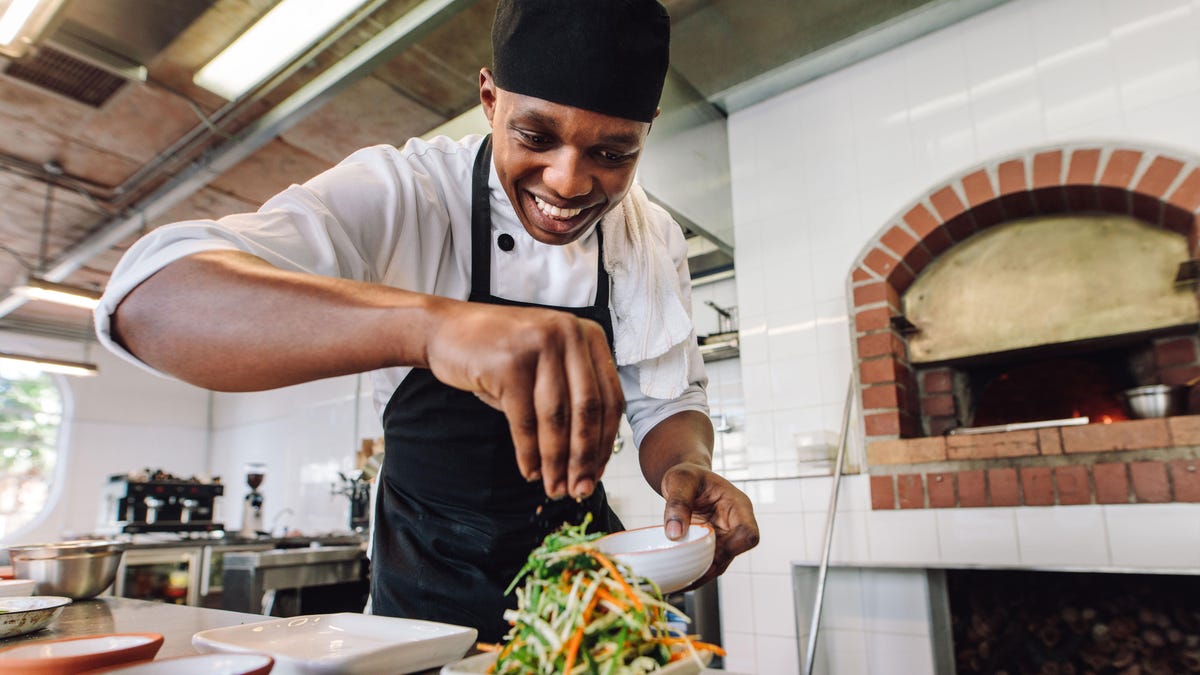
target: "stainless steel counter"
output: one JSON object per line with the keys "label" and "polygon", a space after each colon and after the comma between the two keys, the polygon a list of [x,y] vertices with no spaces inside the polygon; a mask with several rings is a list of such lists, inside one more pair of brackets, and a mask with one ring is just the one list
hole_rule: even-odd
{"label": "stainless steel counter", "polygon": [[262,621],[266,618],[258,615],[122,598],[111,597],[75,602],[66,607],[58,619],[46,629],[22,636],[0,640],[0,648],[26,642],[111,633],[150,632],[164,635],[164,643],[156,658],[186,655],[197,653],[191,645],[191,638],[194,633],[209,629]]}

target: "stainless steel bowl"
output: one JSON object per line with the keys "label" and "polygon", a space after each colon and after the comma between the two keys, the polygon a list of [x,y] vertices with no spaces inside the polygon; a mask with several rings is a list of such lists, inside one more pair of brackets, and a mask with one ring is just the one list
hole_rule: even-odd
{"label": "stainless steel bowl", "polygon": [[10,547],[9,551],[15,578],[32,579],[36,584],[35,594],[65,596],[77,600],[92,598],[113,584],[126,547],[125,543],[102,540],[76,540],[71,541]]}
{"label": "stainless steel bowl", "polygon": [[1188,388],[1180,386],[1158,385],[1148,385],[1125,390],[1123,394],[1133,416],[1140,419],[1164,417],[1185,414],[1187,409]]}

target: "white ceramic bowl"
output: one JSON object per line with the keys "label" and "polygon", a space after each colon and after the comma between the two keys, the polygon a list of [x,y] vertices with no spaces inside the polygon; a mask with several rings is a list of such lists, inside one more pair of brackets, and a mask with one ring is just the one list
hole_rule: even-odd
{"label": "white ceramic bowl", "polygon": [[0,638],[21,635],[43,629],[58,617],[66,606],[72,603],[71,598],[52,596],[32,596],[30,597],[8,597],[0,598]]}
{"label": "white ceramic bowl", "polygon": [[0,581],[0,597],[22,597],[32,595],[36,586],[36,581],[28,579],[5,579]]}
{"label": "white ceramic bowl", "polygon": [[664,594],[673,592],[684,588],[701,577],[711,566],[715,550],[715,533],[709,525],[693,524],[682,539],[674,541],[667,537],[664,526],[659,525],[613,533],[597,540],[596,545],[606,554],[630,567],[635,575],[647,578],[656,583]]}
{"label": "white ceramic bowl", "polygon": [[212,653],[208,654],[182,656],[130,664],[97,671],[89,671],[90,675],[117,673],[124,675],[265,675],[271,672],[274,662],[270,656],[263,654],[231,654]]}

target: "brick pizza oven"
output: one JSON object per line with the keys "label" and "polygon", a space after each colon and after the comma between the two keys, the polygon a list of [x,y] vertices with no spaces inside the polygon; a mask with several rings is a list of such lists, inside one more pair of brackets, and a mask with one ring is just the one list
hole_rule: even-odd
{"label": "brick pizza oven", "polygon": [[[887,509],[1179,502],[1200,502],[1200,414],[1200,396],[1194,395],[1200,371],[1197,243],[1200,206],[1200,159],[1148,148],[1098,144],[1037,149],[988,163],[937,187],[909,206],[862,251],[849,278],[854,337],[854,366],[861,396],[873,509]],[[1180,410],[1172,416],[1136,419],[1121,393],[1133,387],[1160,384],[1184,387]]]}

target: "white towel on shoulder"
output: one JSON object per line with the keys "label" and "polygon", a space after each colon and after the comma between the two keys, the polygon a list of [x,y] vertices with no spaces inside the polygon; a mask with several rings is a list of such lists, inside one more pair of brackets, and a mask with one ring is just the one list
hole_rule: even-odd
{"label": "white towel on shoulder", "polygon": [[621,203],[602,219],[604,265],[612,280],[611,301],[615,316],[614,326],[615,356],[618,365],[638,364],[640,368],[640,388],[646,396],[663,399],[677,398],[687,387],[690,355],[687,342],[693,334],[692,321],[679,285],[679,277],[669,249],[667,231],[654,227],[649,218],[649,209],[653,208],[641,187],[635,183]]}

